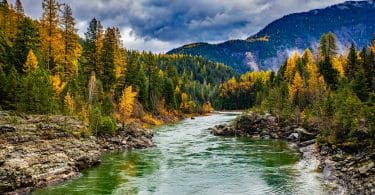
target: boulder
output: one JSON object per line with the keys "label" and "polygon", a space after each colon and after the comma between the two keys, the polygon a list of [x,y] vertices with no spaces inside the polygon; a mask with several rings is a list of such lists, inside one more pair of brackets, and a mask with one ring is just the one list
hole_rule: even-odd
{"label": "boulder", "polygon": [[361,174],[365,174],[375,166],[375,163],[372,161],[369,162],[365,165],[364,165],[359,168],[358,167],[358,172]]}
{"label": "boulder", "polygon": [[16,127],[6,124],[4,125],[0,125],[0,133],[13,132],[17,131],[16,130]]}

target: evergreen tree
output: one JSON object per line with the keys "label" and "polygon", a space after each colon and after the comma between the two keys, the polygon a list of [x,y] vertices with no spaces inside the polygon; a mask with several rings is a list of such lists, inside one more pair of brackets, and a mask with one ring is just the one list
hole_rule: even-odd
{"label": "evergreen tree", "polygon": [[345,67],[345,73],[346,77],[350,79],[350,80],[354,79],[355,75],[355,73],[358,69],[359,63],[358,65],[358,60],[357,53],[356,49],[353,43],[352,42],[348,56],[347,63]]}
{"label": "evergreen tree", "polygon": [[368,87],[365,73],[363,68],[361,68],[355,73],[355,77],[353,83],[353,90],[359,99],[363,102],[367,101],[369,97],[369,91],[370,91]]}
{"label": "evergreen tree", "polygon": [[86,33],[85,34],[85,40],[83,46],[83,62],[85,67],[84,72],[90,74],[91,71],[95,71],[99,76],[102,72],[102,67],[100,63],[100,54],[102,46],[103,36],[103,26],[102,26],[100,21],[99,21],[95,18],[93,18],[89,24],[89,26]]}
{"label": "evergreen tree", "polygon": [[321,74],[322,74],[327,85],[332,89],[337,89],[338,81],[338,75],[339,75],[338,71],[334,69],[330,59],[327,56],[319,65],[319,70]]}
{"label": "evergreen tree", "polygon": [[9,8],[9,4],[7,0],[2,0],[2,2],[0,4],[3,8],[4,7]]}
{"label": "evergreen tree", "polygon": [[0,101],[2,109],[11,110],[17,109],[16,108],[18,101],[17,97],[19,92],[18,90],[19,84],[19,75],[16,69],[15,69],[13,65],[10,69],[9,73],[6,75],[2,68],[0,66],[0,83],[1,81],[0,90]]}
{"label": "evergreen tree", "polygon": [[12,59],[11,57],[12,63],[20,73],[22,71],[23,66],[25,63],[30,50],[33,50],[34,54],[38,54],[38,47],[40,43],[39,33],[38,32],[39,30],[32,20],[29,18],[24,18],[20,23],[18,26],[18,31],[15,38],[13,47],[12,48]]}
{"label": "evergreen tree", "polygon": [[22,5],[21,0],[16,0],[15,5],[15,9],[18,14],[22,16],[24,15],[24,10]]}
{"label": "evergreen tree", "polygon": [[64,5],[63,8],[61,22],[62,33],[62,37],[64,45],[64,67],[65,73],[69,78],[73,75],[77,75],[78,71],[78,58],[81,52],[81,47],[79,43],[79,38],[77,35],[77,30],[75,27],[75,19],[74,21],[72,10],[69,5]]}
{"label": "evergreen tree", "polygon": [[112,85],[115,81],[116,78],[115,73],[115,45],[116,39],[115,28],[108,28],[106,31],[105,36],[103,40],[103,45],[101,53],[101,63],[103,66],[103,74],[99,76],[101,77],[103,82],[104,90],[108,91]]}
{"label": "evergreen tree", "polygon": [[176,107],[176,103],[174,95],[174,88],[175,90],[172,79],[168,78],[165,78],[164,83],[163,96],[164,94],[165,103],[168,109],[174,109]]}
{"label": "evergreen tree", "polygon": [[320,50],[321,59],[325,60],[327,58],[331,59],[333,57],[337,54],[337,51],[336,38],[333,33],[329,32],[321,37],[320,42],[319,50]]}
{"label": "evergreen tree", "polygon": [[19,101],[18,108],[20,111],[31,113],[29,112],[40,114],[47,114],[55,112],[55,103],[53,98],[53,90],[51,80],[50,80],[48,71],[41,69],[36,70],[38,71],[31,72],[26,75],[22,80],[21,85],[21,90],[18,94]]}
{"label": "evergreen tree", "polygon": [[42,4],[43,10],[42,18],[41,19],[41,23],[40,34],[43,42],[42,46],[42,50],[46,59],[44,59],[47,69],[51,69],[58,68],[57,66],[61,56],[64,52],[63,51],[63,46],[61,38],[61,34],[58,28],[60,21],[59,14],[60,6],[56,0],[43,0]]}

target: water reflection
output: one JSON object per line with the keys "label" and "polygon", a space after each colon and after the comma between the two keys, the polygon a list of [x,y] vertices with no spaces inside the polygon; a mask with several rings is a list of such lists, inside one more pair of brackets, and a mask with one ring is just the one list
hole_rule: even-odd
{"label": "water reflection", "polygon": [[194,120],[186,120],[176,124],[161,127],[156,130],[154,141],[158,147],[145,150],[137,150],[114,154],[108,154],[103,157],[103,164],[98,167],[85,171],[80,178],[61,185],[40,190],[34,194],[144,194],[269,194],[322,194],[321,182],[314,175],[299,169],[295,165],[299,158],[298,154],[288,149],[287,145],[284,141],[270,140],[259,140],[240,138],[226,138],[212,136],[207,129],[212,126],[233,120],[237,115],[223,114],[204,117],[198,117]]}

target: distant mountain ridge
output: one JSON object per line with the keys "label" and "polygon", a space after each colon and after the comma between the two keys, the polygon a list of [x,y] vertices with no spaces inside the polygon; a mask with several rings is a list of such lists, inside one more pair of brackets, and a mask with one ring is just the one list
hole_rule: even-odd
{"label": "distant mountain ridge", "polygon": [[292,50],[302,50],[309,47],[312,48],[317,44],[322,34],[329,32],[333,32],[338,38],[339,46],[343,48],[348,46],[351,42],[355,43],[357,47],[363,47],[367,45],[373,37],[375,32],[375,4],[373,0],[367,1],[349,1],[322,9],[317,9],[306,12],[290,14],[276,20],[254,35],[244,40],[232,40],[217,44],[201,43],[192,43],[172,50],[167,53],[181,53],[202,56],[210,60],[223,63],[233,67],[236,71],[243,72],[251,70],[257,70],[278,69],[281,64]]}

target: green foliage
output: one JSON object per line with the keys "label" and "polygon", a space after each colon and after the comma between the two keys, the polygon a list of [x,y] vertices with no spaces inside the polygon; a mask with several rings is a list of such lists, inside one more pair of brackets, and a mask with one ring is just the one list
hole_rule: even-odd
{"label": "green foliage", "polygon": [[105,134],[114,135],[114,134],[116,130],[116,125],[114,119],[110,117],[106,116],[107,117],[102,117],[100,123],[99,129],[98,130],[98,134],[102,134],[101,135]]}
{"label": "green foliage", "polygon": [[[332,65],[332,59],[336,56],[335,48],[335,44],[328,40],[334,41],[333,35],[324,35],[322,39],[320,47],[321,51],[317,61],[309,60],[302,55],[302,63],[294,56],[285,63],[280,69],[272,83],[254,91],[263,95],[266,90],[266,96],[259,95],[261,100],[256,102],[256,110],[260,110],[271,113],[278,118],[294,119],[299,124],[308,127],[312,126],[318,129],[320,133],[318,140],[320,144],[351,146],[363,146],[370,142],[375,138],[374,121],[374,89],[370,88],[368,82],[373,80],[373,55],[364,48],[359,55],[355,49],[354,45],[351,46],[344,75],[339,80],[337,71]],[[304,93],[299,93],[297,97],[291,92],[295,91],[296,86]],[[315,70],[315,63],[319,64],[319,70]],[[290,78],[292,74],[295,70],[294,78]],[[295,98],[302,100],[296,102]],[[302,79],[296,79],[298,75]],[[325,79],[320,79],[322,75]]]}
{"label": "green foliage", "polygon": [[355,77],[355,73],[358,69],[359,64],[357,54],[356,48],[355,47],[353,43],[350,48],[348,56],[347,63],[345,67],[345,74],[348,79],[353,79]]}
{"label": "green foliage", "polygon": [[12,61],[10,63],[14,65],[19,72],[21,72],[24,65],[26,61],[30,49],[32,49],[38,56],[38,50],[37,48],[40,42],[40,39],[38,34],[39,30],[34,21],[33,21],[29,18],[25,18],[19,23],[18,27],[18,31],[15,38],[11,53],[12,57]]}
{"label": "green foliage", "polygon": [[97,106],[93,106],[93,107],[89,109],[89,128],[94,135],[98,135],[99,128],[101,124],[102,113],[101,112],[100,108]]}
{"label": "green foliage", "polygon": [[56,104],[54,98],[54,94],[51,81],[49,77],[49,72],[41,68],[37,70],[29,73],[21,79],[20,84],[20,89],[16,96],[18,96],[17,101],[17,109],[21,111],[30,113],[47,114],[56,112]]}
{"label": "green foliage", "polygon": [[324,79],[330,88],[334,90],[337,89],[338,81],[338,76],[339,74],[337,70],[333,68],[333,66],[331,60],[331,59],[326,57],[324,60],[319,63],[319,69],[321,74],[323,75]]}

